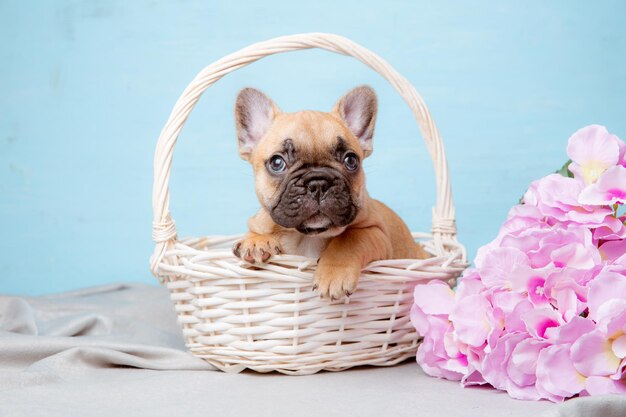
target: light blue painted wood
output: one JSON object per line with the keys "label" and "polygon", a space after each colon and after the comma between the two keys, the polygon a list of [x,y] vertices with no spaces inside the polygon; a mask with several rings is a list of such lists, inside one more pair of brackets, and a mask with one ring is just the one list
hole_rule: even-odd
{"label": "light blue painted wood", "polygon": [[[473,255],[478,247],[493,238],[507,211],[531,181],[561,166],[565,158],[565,143],[571,132],[588,123],[601,123],[626,140],[626,3],[622,1],[498,2],[413,1],[217,2],[195,1],[77,1],[33,2],[0,0],[0,292],[38,294],[119,280],[149,281],[152,157],[157,136],[180,92],[201,67],[247,44],[279,35],[311,31],[339,32],[379,53],[415,84],[431,109],[446,142],[461,238]],[[406,106],[381,78],[353,60],[316,50],[273,57],[229,76],[207,92],[185,127],[175,156],[172,189],[172,211],[182,235],[243,232],[246,218],[256,210],[250,168],[238,159],[231,110],[237,89],[250,85],[266,90],[285,110],[328,109],[342,93],[357,84],[368,83],[378,90],[381,106],[373,156],[366,162],[370,192],[396,209],[415,230],[428,230],[434,193],[431,164]]]}

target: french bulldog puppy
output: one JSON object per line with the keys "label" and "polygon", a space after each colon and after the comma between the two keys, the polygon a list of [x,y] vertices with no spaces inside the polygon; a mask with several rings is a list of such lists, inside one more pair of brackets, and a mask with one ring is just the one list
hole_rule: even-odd
{"label": "french bulldog puppy", "polygon": [[369,197],[366,189],[362,161],[372,153],[372,144],[377,108],[377,99],[374,90],[368,86],[360,86],[350,91],[338,101],[330,113],[316,111],[282,112],[272,100],[256,89],[246,88],[239,93],[235,105],[235,117],[240,157],[251,163],[255,176],[255,189],[262,209],[248,221],[249,232],[233,246],[233,254],[249,263],[265,263],[274,255],[284,253],[319,258],[313,285],[322,298],[334,300],[351,295],[356,289],[361,269],[371,261],[386,259],[422,259],[430,256],[414,241],[407,226],[392,210],[382,203]]}

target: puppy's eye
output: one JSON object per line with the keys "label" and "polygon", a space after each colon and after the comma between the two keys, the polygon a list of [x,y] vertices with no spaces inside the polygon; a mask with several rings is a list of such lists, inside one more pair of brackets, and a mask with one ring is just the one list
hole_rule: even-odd
{"label": "puppy's eye", "polygon": [[286,163],[284,159],[280,156],[276,155],[269,160],[268,165],[269,169],[274,173],[280,173],[286,170]]}
{"label": "puppy's eye", "polygon": [[347,170],[353,172],[357,170],[359,166],[359,162],[358,157],[355,153],[350,152],[345,155],[343,163]]}

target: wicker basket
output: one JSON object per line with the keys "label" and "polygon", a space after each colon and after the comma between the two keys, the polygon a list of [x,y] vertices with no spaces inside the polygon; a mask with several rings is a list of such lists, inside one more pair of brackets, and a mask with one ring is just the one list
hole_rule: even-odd
{"label": "wicker basket", "polygon": [[[177,102],[158,140],[154,162],[153,209],[153,236],[156,246],[151,262],[151,271],[169,289],[189,350],[221,370],[235,373],[247,368],[260,372],[276,371],[288,374],[310,374],[322,370],[337,371],[360,365],[392,365],[415,355],[419,338],[409,320],[413,286],[434,278],[453,281],[466,266],[466,254],[463,246],[457,242],[450,185],[443,143],[423,101],[411,84],[380,57],[346,38],[329,34],[313,33],[281,37],[252,45],[217,61],[203,69],[187,87]],[[250,267],[238,259],[231,253],[231,246],[240,236],[219,236],[179,239],[169,211],[169,182],[174,146],[185,121],[203,92],[225,75],[269,55],[311,48],[319,48],[356,58],[386,78],[411,108],[434,163],[437,189],[437,203],[433,210],[432,234],[418,233],[413,234],[434,257],[424,260],[389,260],[373,262],[363,270],[357,291],[348,299],[332,302],[321,300],[311,286],[316,261],[304,257],[284,255],[273,257],[268,265]]]}

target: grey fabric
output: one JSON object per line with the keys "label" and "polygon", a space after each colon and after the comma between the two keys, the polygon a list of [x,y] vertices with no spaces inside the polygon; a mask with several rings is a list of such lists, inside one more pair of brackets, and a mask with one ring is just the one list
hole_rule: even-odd
{"label": "grey fabric", "polygon": [[426,377],[413,361],[389,368],[367,367],[335,373],[325,372],[310,376],[293,377],[276,374],[227,374],[212,371],[209,365],[185,352],[182,337],[165,290],[154,286],[120,284],[37,298],[0,297],[0,416],[321,416],[539,416],[626,416],[626,398],[617,396],[575,399],[560,405],[543,402],[524,402],[511,399],[504,393],[485,387],[463,389],[457,383]]}

